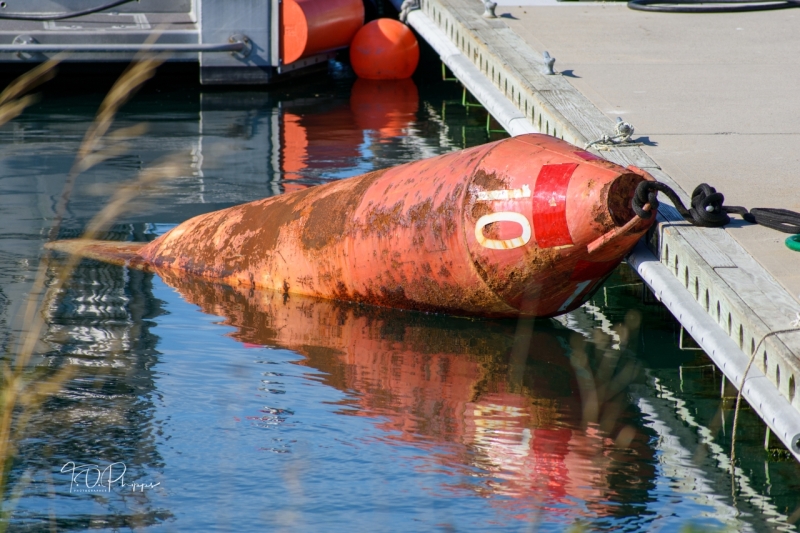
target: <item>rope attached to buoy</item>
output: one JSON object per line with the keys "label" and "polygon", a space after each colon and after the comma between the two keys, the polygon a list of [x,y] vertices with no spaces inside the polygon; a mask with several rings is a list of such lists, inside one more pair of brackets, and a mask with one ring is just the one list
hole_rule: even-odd
{"label": "rope attached to buoy", "polygon": [[[760,225],[786,233],[800,234],[800,214],[790,210],[775,208],[754,208],[748,211],[744,206],[724,206],[724,195],[709,185],[704,183],[695,188],[692,194],[691,206],[688,210],[673,189],[664,183],[651,181],[642,181],[637,187],[632,203],[633,210],[640,218],[649,219],[657,209],[659,204],[657,197],[658,192],[662,192],[670,199],[677,210],[685,220],[696,226],[705,227],[723,227],[731,222],[728,214],[738,214],[748,222]],[[800,235],[795,235],[786,239],[786,244],[791,250],[800,251]],[[647,203],[650,208],[645,210]]]}

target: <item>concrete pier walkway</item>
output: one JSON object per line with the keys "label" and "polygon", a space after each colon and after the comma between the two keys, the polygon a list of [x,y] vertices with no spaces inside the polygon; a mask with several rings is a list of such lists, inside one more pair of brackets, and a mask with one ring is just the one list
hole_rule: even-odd
{"label": "concrete pier walkway", "polygon": [[[593,151],[615,163],[640,167],[677,190],[686,203],[695,186],[705,181],[725,194],[727,205],[786,208],[800,212],[800,116],[800,35],[795,31],[800,9],[736,14],[676,14],[632,12],[624,3],[556,2],[552,0],[499,0],[495,18],[486,18],[480,0],[420,0],[419,9],[410,11],[407,21],[430,44],[470,92],[511,135],[535,131],[555,135],[581,147],[613,131],[617,116],[635,126],[634,144]],[[696,228],[683,221],[671,205],[661,205],[657,230],[628,260],[732,383],[743,388],[743,395],[786,446],[800,459],[800,255],[784,246],[787,235],[738,221],[723,229]],[[556,58],[555,75],[546,74],[544,51]]]}

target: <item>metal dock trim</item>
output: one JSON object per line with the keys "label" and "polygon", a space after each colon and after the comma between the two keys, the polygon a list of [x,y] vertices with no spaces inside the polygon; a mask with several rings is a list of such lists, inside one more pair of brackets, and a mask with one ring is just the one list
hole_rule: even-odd
{"label": "metal dock trim", "polygon": [[[729,381],[738,387],[741,383],[750,359],[724,331],[719,328],[717,323],[685,289],[682,284],[665,265],[656,258],[641,241],[629,256],[629,262],[653,291],[656,296],[682,324],[725,375]],[[781,395],[758,367],[754,364],[748,372],[742,392],[743,396],[764,421],[794,455],[800,461],[800,413]]]}
{"label": "metal dock trim", "polygon": [[[741,356],[749,357],[758,349],[751,372],[762,376],[756,397],[749,377],[744,394],[752,406],[757,396],[763,404],[780,410],[761,415],[799,460],[794,430],[779,431],[773,424],[791,424],[800,414],[800,396],[797,389],[800,378],[800,304],[751,256],[724,229],[699,229],[684,223],[672,207],[661,205],[659,223],[648,242],[650,249],[673,279],[671,283],[663,285],[662,300],[673,301],[692,299],[696,304],[674,315],[689,332],[701,322],[713,332],[714,344],[700,344],[724,372]],[[407,21],[440,55],[449,68],[511,135],[535,131],[551,134],[581,147],[613,131],[614,123],[560,75],[546,75],[545,59],[537,54],[500,19],[482,18],[482,5],[472,0],[420,0],[420,9],[409,12]],[[689,196],[638,146],[609,147],[601,155],[623,166],[633,165],[646,170],[677,191],[685,202]],[[654,265],[643,261],[640,248],[631,258],[632,263]],[[402,0],[391,0],[399,10]],[[729,342],[721,343],[718,335],[724,335]]]}

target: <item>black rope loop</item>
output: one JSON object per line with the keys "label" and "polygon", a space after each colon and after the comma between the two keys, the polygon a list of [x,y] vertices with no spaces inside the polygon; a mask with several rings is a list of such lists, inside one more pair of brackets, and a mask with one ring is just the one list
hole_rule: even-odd
{"label": "black rope loop", "polygon": [[[667,196],[672,202],[681,215],[687,220],[693,223],[694,217],[690,211],[686,209],[683,203],[676,193],[667,185],[663,183],[655,181],[642,181],[637,186],[632,203],[632,208],[636,214],[642,218],[647,219],[651,218],[660,205],[657,199],[657,193],[661,192]],[[649,204],[649,210],[645,210],[645,204]]]}
{"label": "black rope loop", "polygon": [[692,192],[691,207],[687,209],[677,194],[666,184],[654,181],[643,181],[638,184],[631,203],[633,211],[641,218],[650,219],[660,206],[656,196],[660,191],[667,196],[684,219],[694,225],[704,227],[723,227],[731,222],[728,214],[737,214],[747,221],[786,233],[800,234],[800,213],[778,208],[754,208],[750,211],[740,206],[724,206],[724,195],[708,184],[702,183]]}
{"label": "black rope loop", "polygon": [[687,219],[695,225],[703,227],[722,227],[730,223],[730,219],[723,207],[724,199],[724,195],[716,191],[716,189],[707,184],[703,183],[696,187],[692,194],[690,214],[693,216],[691,220]]}

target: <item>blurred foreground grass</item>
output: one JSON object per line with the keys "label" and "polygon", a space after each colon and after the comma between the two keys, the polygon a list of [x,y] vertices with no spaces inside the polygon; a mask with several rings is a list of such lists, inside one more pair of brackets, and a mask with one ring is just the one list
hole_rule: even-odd
{"label": "blurred foreground grass", "polygon": [[[16,503],[24,490],[28,476],[24,474],[13,484],[9,484],[10,474],[19,445],[27,436],[28,422],[47,399],[57,395],[75,374],[75,370],[69,363],[51,370],[34,369],[33,364],[54,299],[59,295],[81,259],[78,255],[56,262],[50,252],[43,250],[33,284],[19,318],[22,328],[18,338],[11,341],[0,358],[0,499],[0,532],[6,531]],[[166,56],[143,53],[137,56],[108,92],[83,139],[57,204],[55,216],[49,234],[49,240],[56,239],[78,175],[102,162],[124,154],[129,150],[130,140],[146,133],[147,124],[112,130],[117,111],[155,74],[157,68],[166,60]],[[117,189],[112,197],[87,226],[83,239],[95,239],[121,215],[135,207],[134,199],[144,194],[156,194],[164,181],[186,175],[190,170],[191,154],[174,154],[139,172],[138,176]],[[63,58],[57,57],[38,66],[11,83],[0,95],[0,126],[20,115],[24,109],[37,101],[39,96],[26,93],[55,77],[56,67]]]}

